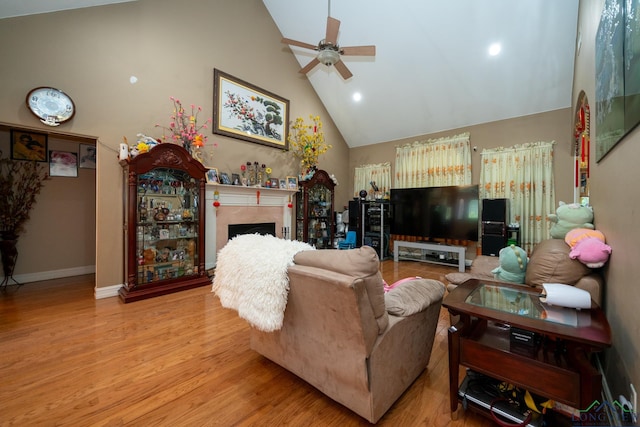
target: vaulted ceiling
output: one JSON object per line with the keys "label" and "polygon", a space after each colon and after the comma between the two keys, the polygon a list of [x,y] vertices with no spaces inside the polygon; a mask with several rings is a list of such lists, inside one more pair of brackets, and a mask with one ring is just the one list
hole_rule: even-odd
{"label": "vaulted ceiling", "polygon": [[[283,37],[315,45],[325,38],[328,14],[341,22],[337,41],[340,46],[376,45],[376,56],[342,56],[343,62],[354,75],[346,81],[334,68],[320,64],[307,73],[307,77],[349,146],[355,147],[456,129],[478,124],[570,107],[577,34],[578,0],[463,0],[453,1],[431,0],[333,0],[330,5],[327,0],[262,0]],[[0,0],[0,18],[128,1],[124,0]],[[282,44],[282,49],[290,49],[302,68],[315,58],[316,51]],[[498,42],[502,50],[495,56],[489,55],[489,47]],[[362,97],[358,102],[353,97],[357,92]]]}

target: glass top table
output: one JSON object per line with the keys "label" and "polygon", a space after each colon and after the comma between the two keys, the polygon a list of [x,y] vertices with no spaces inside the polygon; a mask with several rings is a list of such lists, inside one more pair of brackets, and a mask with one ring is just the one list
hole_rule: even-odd
{"label": "glass top table", "polygon": [[543,289],[522,285],[487,280],[469,279],[458,286],[443,299],[443,306],[453,314],[458,314],[468,321],[473,318],[509,325],[563,339],[569,339],[598,347],[611,345],[611,334],[610,327],[601,308],[594,304],[591,309],[580,310],[550,305],[539,300]]}
{"label": "glass top table", "polygon": [[524,317],[558,323],[569,326],[578,327],[578,315],[579,311],[571,308],[559,307],[543,303],[539,300],[540,294],[539,290],[527,288],[519,289],[494,284],[484,283],[479,283],[465,299],[466,303],[507,313],[515,314]]}

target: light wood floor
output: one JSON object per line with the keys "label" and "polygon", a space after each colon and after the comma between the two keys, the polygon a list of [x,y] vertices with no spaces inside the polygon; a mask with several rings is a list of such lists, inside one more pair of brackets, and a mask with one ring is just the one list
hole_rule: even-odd
{"label": "light wood floor", "polygon": [[[106,426],[132,425],[147,426],[234,426],[238,425],[357,426],[369,423],[328,398],[292,374],[249,349],[249,326],[233,311],[222,308],[208,286],[124,305],[118,298],[94,300],[94,276],[82,276],[13,287],[0,294],[0,425],[31,426],[35,425]],[[449,325],[447,312],[443,309],[430,362],[427,369],[379,422],[380,426],[491,426],[492,422],[475,414],[458,409],[456,421],[451,419],[448,402],[448,372],[446,330]],[[387,282],[415,275],[444,281],[443,276],[456,268],[408,261],[383,261],[381,269]]]}

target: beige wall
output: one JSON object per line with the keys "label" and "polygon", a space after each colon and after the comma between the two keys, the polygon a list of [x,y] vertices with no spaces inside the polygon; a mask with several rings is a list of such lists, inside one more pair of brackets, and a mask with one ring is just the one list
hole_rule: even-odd
{"label": "beige wall", "polygon": [[[122,240],[122,171],[117,161],[117,147],[125,135],[132,142],[140,132],[152,136],[161,136],[155,123],[168,124],[172,109],[170,95],[203,107],[202,117],[211,117],[213,105],[213,69],[217,68],[290,100],[290,118],[320,114],[323,120],[326,140],[334,146],[320,161],[320,167],[335,175],[341,184],[337,189],[336,200],[347,199],[348,148],[304,76],[297,73],[300,67],[287,47],[280,43],[281,35],[261,1],[195,0],[180,2],[165,0],[140,0],[135,2],[0,20],[0,44],[5,60],[0,68],[0,83],[3,95],[0,99],[0,117],[4,122],[43,127],[25,108],[25,95],[36,86],[49,85],[62,89],[73,97],[78,110],[74,120],[60,126],[59,131],[99,136],[98,151],[96,222],[96,285],[101,288],[123,283]],[[257,160],[272,167],[276,176],[297,175],[298,166],[292,156],[280,150],[211,134],[208,145],[217,144],[211,166],[227,172],[238,172],[241,164]],[[57,252],[47,254],[52,263],[63,264],[66,254]],[[20,255],[36,250],[25,242]],[[66,220],[63,216],[50,219],[52,225]],[[136,85],[129,82],[130,75],[138,78]]]}
{"label": "beige wall", "polygon": [[[472,155],[472,184],[479,184],[480,170],[480,153],[485,149],[500,147],[510,147],[514,145],[540,141],[555,141],[554,154],[554,170],[556,182],[556,201],[572,202],[574,200],[573,159],[571,151],[571,109],[563,109],[554,111],[483,124],[437,133],[382,143],[371,146],[351,148],[349,167],[350,171],[357,166],[374,163],[391,162],[392,172],[395,172],[395,153],[396,147],[415,141],[421,141],[460,134],[466,132],[470,132],[470,145],[479,148]],[[349,185],[354,197],[357,192],[353,187],[353,173],[351,173]]]}
{"label": "beige wall", "polygon": [[[46,180],[18,242],[18,256],[13,277],[22,283],[50,278],[90,273],[94,271],[95,265],[96,169],[78,168],[78,178],[64,177],[52,177]],[[78,153],[79,143],[48,136],[48,149],[66,151]],[[0,150],[5,158],[10,156],[10,130],[0,130]],[[47,163],[41,163],[47,173],[50,171]]]}
{"label": "beige wall", "polygon": [[[335,147],[321,160],[320,167],[336,175],[340,183],[335,199],[338,209],[352,197],[354,166],[393,160],[396,144],[470,131],[472,144],[480,149],[473,156],[473,182],[479,178],[479,154],[481,149],[542,140],[555,140],[557,200],[573,200],[573,168],[570,145],[572,112],[566,109],[349,150],[306,79],[297,73],[299,66],[287,48],[280,44],[280,34],[260,0],[192,0],[180,2],[165,0],[140,0],[136,2],[0,20],[0,45],[4,60],[0,72],[0,117],[3,122],[43,127],[25,108],[26,93],[35,86],[50,85],[67,91],[74,99],[79,110],[72,122],[62,125],[59,131],[99,136],[95,215],[86,203],[92,204],[92,171],[81,170],[81,180],[59,179],[47,183],[20,246],[19,272],[75,267],[92,262],[91,234],[95,223],[97,287],[122,284],[122,171],[116,160],[117,147],[125,135],[131,142],[139,132],[158,137],[157,123],[167,123],[171,111],[170,96],[180,97],[184,102],[202,105],[204,118],[212,116],[213,68],[217,68],[291,100],[291,119],[316,113],[323,117],[327,140]],[[597,228],[603,231],[614,250],[606,271],[605,308],[614,333],[613,361],[619,357],[636,386],[640,386],[640,342],[640,293],[635,288],[640,272],[640,247],[634,239],[639,236],[637,184],[640,173],[636,164],[640,154],[640,132],[636,129],[600,163],[591,162],[592,179],[591,190]],[[272,166],[275,175],[286,176],[298,171],[294,160],[282,151],[233,139],[210,135],[210,143],[218,143],[211,166],[233,173],[245,161],[259,161]],[[595,106],[594,39],[604,0],[584,0],[580,2],[581,50],[576,60],[573,106],[581,89]],[[74,243],[61,250],[56,242],[68,239]],[[132,75],[139,79],[135,86],[128,82]],[[66,141],[55,142],[72,150]]]}
{"label": "beige wall", "polygon": [[[621,393],[629,397],[628,382],[634,383],[636,390],[640,388],[640,312],[640,293],[636,282],[640,274],[640,244],[640,220],[638,214],[640,203],[637,186],[640,181],[640,169],[637,164],[640,157],[640,129],[636,128],[620,142],[598,164],[591,158],[591,200],[594,210],[596,228],[603,232],[613,251],[605,270],[607,283],[605,288],[604,303],[607,316],[612,328],[614,345],[605,360],[606,367],[615,399]],[[595,84],[595,36],[605,0],[581,0],[580,7],[578,29],[581,34],[582,46],[576,57],[572,105],[576,105],[579,93],[582,89],[588,97],[592,113],[591,136],[594,141],[597,124],[595,122]]]}

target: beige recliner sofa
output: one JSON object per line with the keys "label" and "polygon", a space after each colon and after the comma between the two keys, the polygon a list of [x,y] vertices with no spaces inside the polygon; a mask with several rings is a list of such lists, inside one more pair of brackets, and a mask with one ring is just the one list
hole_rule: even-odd
{"label": "beige recliner sofa", "polygon": [[374,249],[366,246],[350,250],[319,250],[299,252],[294,258],[295,264],[288,269],[290,287],[282,328],[273,332],[264,332],[252,327],[251,334],[251,348],[300,377],[329,397],[345,406],[372,423],[376,423],[428,365],[445,288],[440,281],[422,279],[407,281],[385,294],[377,255]]}

